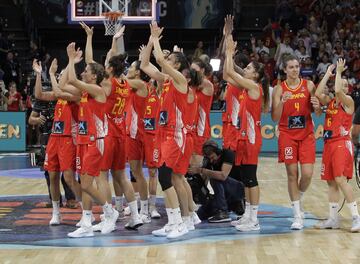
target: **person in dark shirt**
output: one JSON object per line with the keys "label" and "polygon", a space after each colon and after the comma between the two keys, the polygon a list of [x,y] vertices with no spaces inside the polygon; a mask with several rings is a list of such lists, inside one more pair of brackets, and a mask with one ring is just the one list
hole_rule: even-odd
{"label": "person in dark shirt", "polygon": [[192,167],[188,169],[188,173],[193,174],[200,174],[205,181],[209,181],[214,191],[214,197],[206,204],[200,207],[198,211],[198,215],[202,220],[207,218],[210,223],[228,222],[232,220],[229,216],[229,211],[233,211],[240,216],[244,211],[244,199],[245,195],[244,190],[244,185],[233,178],[236,173],[236,167],[234,166],[235,153],[228,149],[220,149],[215,141],[209,140],[204,143],[203,148],[204,162],[203,167]]}

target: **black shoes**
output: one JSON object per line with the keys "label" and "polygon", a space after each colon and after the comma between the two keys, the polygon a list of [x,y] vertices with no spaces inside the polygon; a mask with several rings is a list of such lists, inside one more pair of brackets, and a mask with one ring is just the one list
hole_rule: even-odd
{"label": "black shoes", "polygon": [[231,218],[230,218],[228,213],[224,211],[219,210],[218,213],[213,216],[209,217],[208,220],[209,223],[215,223],[230,222],[231,220]]}

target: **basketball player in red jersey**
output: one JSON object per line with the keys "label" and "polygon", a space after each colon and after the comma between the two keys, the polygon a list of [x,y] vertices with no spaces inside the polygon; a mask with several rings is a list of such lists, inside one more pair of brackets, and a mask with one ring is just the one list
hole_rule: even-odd
{"label": "basketball player in red jersey", "polygon": [[234,68],[233,57],[235,53],[236,45],[230,34],[226,40],[226,50],[225,69],[227,74],[237,87],[242,87],[242,94],[243,98],[240,107],[237,124],[238,129],[238,145],[236,151],[236,156],[235,165],[240,166],[241,180],[245,186],[248,200],[250,203],[250,216],[247,218],[241,218],[236,225],[236,229],[240,231],[253,231],[260,230],[260,226],[257,217],[260,193],[256,174],[257,170],[258,158],[260,151],[262,142],[261,129],[261,111],[267,112],[269,101],[269,85],[267,77],[264,70],[264,65],[254,61],[248,64],[243,71],[243,75],[238,74]]}
{"label": "basketball player in red jersey", "polygon": [[[102,205],[105,216],[105,222],[101,231],[104,234],[111,232],[115,229],[115,224],[119,214],[106,200],[105,190],[103,188],[104,184],[99,176],[103,153],[104,153],[104,142],[106,123],[104,110],[105,106],[106,98],[105,92],[100,85],[105,74],[104,68],[100,65],[96,63],[88,63],[82,75],[83,82],[77,79],[74,66],[74,61],[76,56],[75,43],[70,43],[67,48],[68,58],[69,56],[68,73],[69,83],[73,85],[81,91],[82,95],[79,106],[78,119],[77,149],[76,166],[81,178],[81,190]],[[83,199],[83,218],[81,227],[67,235],[70,237],[84,237],[93,236],[91,220],[91,203]],[[93,188],[93,182],[95,178],[99,189]]]}
{"label": "basketball player in red jersey", "polygon": [[[151,33],[149,41],[144,53],[144,58],[141,64],[141,68],[152,78],[163,83],[162,92],[160,100],[159,127],[159,141],[161,146],[160,156],[159,181],[164,192],[166,209],[168,218],[168,223],[163,228],[153,231],[153,234],[157,236],[166,236],[169,238],[175,238],[186,234],[188,230],[184,222],[193,225],[190,218],[187,192],[184,186],[184,176],[187,170],[189,163],[179,162],[184,156],[186,145],[186,130],[184,124],[184,120],[185,110],[187,106],[188,88],[188,81],[185,77],[182,72],[188,69],[189,65],[184,55],[179,52],[174,52],[165,59],[159,43],[159,38],[163,29],[158,27],[155,21],[150,25]],[[149,62],[151,52],[153,45],[155,58],[165,74],[161,72]],[[193,76],[198,77],[194,71]],[[182,212],[184,220],[180,217]],[[180,199],[181,213],[179,206]],[[176,187],[174,189],[173,183]]]}
{"label": "basketball player in red jersey", "polygon": [[345,68],[345,60],[339,59],[337,62],[335,84],[335,97],[331,98],[329,95],[324,93],[324,89],[336,65],[330,65],[324,77],[318,86],[315,95],[319,98],[320,103],[327,106],[324,128],[324,147],[321,171],[321,179],[326,180],[329,188],[329,218],[325,221],[320,222],[316,227],[323,229],[336,229],[340,228],[340,222],[338,214],[339,206],[339,189],[341,190],[348,204],[352,217],[352,225],[351,232],[356,232],[360,231],[360,219],[356,202],[351,185],[348,183],[348,179],[351,179],[353,174],[353,147],[350,132],[352,124],[352,116],[354,112],[354,102],[351,96],[347,95],[348,91],[348,85],[347,80],[340,78]]}
{"label": "basketball player in red jersey", "polygon": [[151,217],[156,219],[161,217],[156,208],[156,204],[157,178],[157,170],[159,162],[159,147],[156,143],[156,139],[155,135],[158,129],[158,125],[157,124],[158,120],[157,115],[159,111],[160,104],[159,97],[159,90],[154,84],[155,81],[150,81],[148,85],[148,96],[146,100],[144,118],[144,150],[145,162],[148,168],[149,178],[149,212]]}
{"label": "basketball player in red jersey", "polygon": [[[291,55],[283,57],[283,68],[286,75],[286,80],[282,82],[280,86],[276,86],[273,92],[272,109],[272,118],[274,122],[279,122],[279,131],[278,148],[279,162],[285,162],[288,179],[288,190],[292,205],[294,216],[294,220],[290,229],[299,230],[303,228],[303,220],[304,214],[301,210],[300,201],[304,193],[310,184],[313,172],[313,168],[315,160],[315,142],[313,121],[311,116],[312,106],[312,102],[317,101],[314,95],[315,87],[312,81],[299,78],[300,67],[298,58]],[[298,172],[298,163],[300,163],[301,173],[301,178]]]}
{"label": "basketball player in red jersey", "polygon": [[[44,165],[44,169],[49,172],[50,180],[50,190],[53,208],[52,217],[49,223],[51,225],[59,225],[61,220],[60,215],[60,206],[59,202],[60,192],[60,172],[64,172],[64,178],[68,185],[76,195],[77,199],[81,201],[81,187],[74,177],[76,149],[75,141],[73,137],[74,131],[76,127],[75,115],[77,114],[77,106],[75,102],[80,101],[81,93],[74,87],[68,87],[68,89],[72,89],[75,95],[60,90],[55,75],[58,67],[56,58],[51,63],[49,71],[53,91],[49,92],[42,92],[41,77],[42,68],[40,63],[33,61],[33,69],[36,73],[35,94],[36,98],[43,101],[51,101],[58,100],[55,108],[53,125],[51,134],[47,145]],[[76,59],[76,63],[80,61],[81,53]]]}
{"label": "basketball player in red jersey", "polygon": [[[131,99],[132,89],[136,90],[144,88],[144,82],[137,80],[129,80],[123,74],[125,67],[126,54],[122,54],[118,55],[117,44],[117,39],[124,35],[125,25],[113,36],[111,49],[109,51],[105,63],[105,70],[109,77],[104,79],[101,83],[107,97],[107,101],[105,105],[105,112],[108,122],[108,133],[105,138],[104,155],[101,166],[101,176],[107,184],[103,188],[107,190],[106,193],[108,203],[111,203],[111,193],[110,188],[107,182],[109,168],[112,173],[116,198],[121,198],[123,191],[131,212],[131,218],[125,227],[131,229],[135,229],[143,224],[138,212],[137,203],[135,199],[134,191],[132,186],[125,174],[125,166],[127,154],[126,143],[125,111],[129,106]],[[82,26],[87,34],[87,39],[85,56],[87,62],[93,62],[92,51],[92,33],[93,29],[82,23]],[[106,222],[104,221],[93,227],[94,231],[99,231]]]}
{"label": "basketball player in red jersey", "polygon": [[194,156],[193,154],[194,163],[192,163],[201,167],[203,159],[202,148],[203,144],[211,137],[210,132],[210,113],[212,102],[214,90],[213,85],[209,80],[205,78],[204,74],[205,68],[205,63],[198,59],[196,59],[191,63],[191,68],[198,72],[201,77],[202,77],[202,81],[200,85],[194,88],[196,93],[198,106],[197,108],[196,123],[196,133],[192,136],[194,136]]}

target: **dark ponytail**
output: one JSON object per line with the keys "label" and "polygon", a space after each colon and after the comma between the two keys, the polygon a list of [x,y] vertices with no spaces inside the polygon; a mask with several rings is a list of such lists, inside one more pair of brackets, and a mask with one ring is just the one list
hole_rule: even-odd
{"label": "dark ponytail", "polygon": [[111,57],[109,61],[109,67],[111,67],[113,68],[113,72],[112,73],[114,76],[115,77],[119,78],[124,72],[126,64],[127,53],[122,53],[124,54],[121,54]]}
{"label": "dark ponytail", "polygon": [[258,75],[256,82],[261,85],[263,93],[263,102],[262,111],[264,112],[268,112],[269,108],[270,95],[269,92],[269,78],[265,72],[264,64],[260,63],[256,61],[252,61],[253,66]]}
{"label": "dark ponytail", "polygon": [[190,80],[188,84],[188,85],[193,86],[200,86],[202,82],[203,78],[202,74],[199,72],[191,68],[189,70],[189,76]]}

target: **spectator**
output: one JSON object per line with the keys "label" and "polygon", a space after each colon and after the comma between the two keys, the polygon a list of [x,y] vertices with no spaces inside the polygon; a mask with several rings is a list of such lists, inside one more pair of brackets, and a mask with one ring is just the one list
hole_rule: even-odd
{"label": "spectator", "polygon": [[203,43],[204,42],[200,41],[197,43],[197,47],[194,52],[193,58],[194,59],[192,60],[197,59],[204,53],[203,48]]}
{"label": "spectator", "polygon": [[278,46],[277,47],[276,53],[274,58],[276,62],[276,66],[279,67],[281,67],[281,60],[284,54],[288,54],[295,55],[294,51],[290,45],[291,40],[289,35],[285,35],[284,37],[284,41],[282,43],[279,38],[277,41]]}
{"label": "spectator", "polygon": [[304,62],[303,65],[303,66],[300,71],[300,75],[305,79],[306,79],[310,80],[315,81],[316,77],[316,73],[313,67],[313,64],[310,57],[307,57]]}
{"label": "spectator", "polygon": [[17,87],[15,82],[10,82],[9,86],[9,95],[7,105],[7,110],[10,111],[23,111],[24,109],[23,105],[22,98],[21,94],[17,91]]}
{"label": "spectator", "polygon": [[20,75],[20,71],[18,63],[14,60],[14,56],[13,52],[8,52],[7,55],[6,61],[3,67],[4,72],[4,76],[3,79],[6,86],[9,86],[9,83],[13,81],[18,84],[19,82]]}
{"label": "spectator", "polygon": [[316,69],[317,74],[319,75],[325,73],[326,73],[327,69],[331,64],[329,61],[329,57],[327,53],[325,52],[322,57],[322,62],[318,64],[317,68]]}

